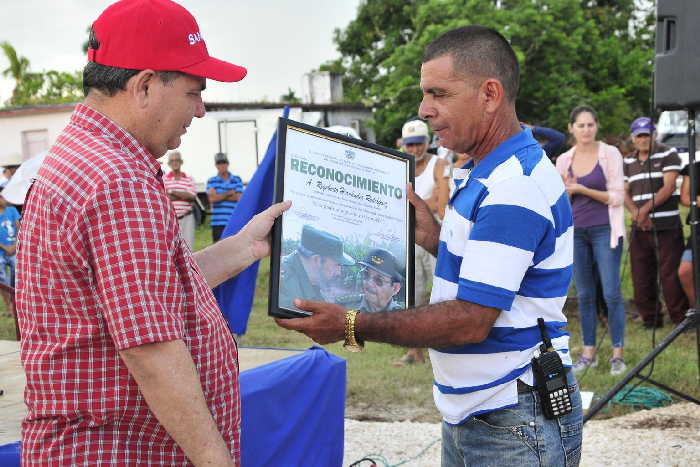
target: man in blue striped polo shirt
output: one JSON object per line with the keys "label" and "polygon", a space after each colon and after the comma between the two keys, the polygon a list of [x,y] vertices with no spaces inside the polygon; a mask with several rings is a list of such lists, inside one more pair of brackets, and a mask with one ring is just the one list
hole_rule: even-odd
{"label": "man in blue striped polo shirt", "polygon": [[217,171],[217,175],[208,179],[206,189],[209,202],[212,207],[212,214],[210,222],[213,242],[217,242],[220,238],[224,229],[240,198],[244,188],[242,180],[237,176],[228,171],[229,163],[226,154],[218,152],[215,156],[215,163]]}
{"label": "man in blue striped polo shirt", "polygon": [[455,171],[455,184],[441,228],[434,220],[426,204],[409,189],[409,198],[416,210],[416,242],[438,257],[430,305],[406,311],[360,313],[327,303],[295,301],[296,306],[313,312],[312,317],[277,321],[281,326],[303,332],[322,344],[344,339],[350,348],[360,348],[362,339],[415,347],[429,347],[434,374],[433,397],[443,417],[443,465],[554,466],[576,466],[580,459],[582,421],[580,396],[573,373],[566,373],[573,403],[573,412],[553,420],[544,418],[538,393],[534,392],[531,360],[541,341],[536,318],[543,317],[554,347],[567,367],[571,367],[565,317],[562,311],[572,273],[573,250],[571,210],[562,181],[529,129],[520,126],[514,107],[520,78],[517,59],[508,42],[495,30],[479,26],[467,26],[444,33],[425,49],[421,74],[422,101],[419,113],[439,136],[442,146],[472,156],[472,161]]}

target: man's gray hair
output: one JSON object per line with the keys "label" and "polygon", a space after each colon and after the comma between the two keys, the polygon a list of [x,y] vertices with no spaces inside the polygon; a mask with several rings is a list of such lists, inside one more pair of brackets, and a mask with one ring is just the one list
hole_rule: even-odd
{"label": "man's gray hair", "polygon": [[468,77],[475,76],[481,76],[498,79],[502,83],[508,101],[514,102],[517,96],[519,85],[519,67],[516,55],[507,40],[494,29],[476,25],[469,25],[448,31],[437,38],[426,47],[423,57],[423,63],[448,55],[452,57],[454,67],[456,72]]}

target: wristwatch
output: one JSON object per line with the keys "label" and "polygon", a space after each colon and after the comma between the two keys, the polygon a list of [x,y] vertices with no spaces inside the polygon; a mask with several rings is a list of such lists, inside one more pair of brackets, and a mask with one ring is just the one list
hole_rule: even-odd
{"label": "wristwatch", "polygon": [[343,346],[345,350],[352,352],[361,352],[364,348],[364,343],[360,340],[356,339],[355,332],[355,320],[357,315],[360,311],[356,310],[347,310],[345,318],[345,340]]}

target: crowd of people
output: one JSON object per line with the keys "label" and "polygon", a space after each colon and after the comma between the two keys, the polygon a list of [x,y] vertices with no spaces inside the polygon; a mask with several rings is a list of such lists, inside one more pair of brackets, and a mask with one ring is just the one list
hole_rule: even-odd
{"label": "crowd of people", "polygon": [[[658,328],[663,325],[663,305],[675,325],[682,321],[690,304],[694,303],[690,239],[684,248],[682,225],[679,214],[678,174],[683,176],[679,203],[690,206],[688,166],[683,166],[676,150],[657,143],[653,122],[647,117],[640,117],[631,122],[629,137],[622,148],[634,148],[623,157],[619,148],[601,141],[598,134],[599,117],[594,108],[582,104],[571,111],[568,127],[570,148],[561,153],[566,144],[566,135],[556,130],[520,122],[523,128],[529,128],[557,169],[565,185],[573,212],[573,273],[584,349],[572,368],[577,373],[598,365],[596,336],[600,314],[604,315],[611,341],[612,353],[608,361],[611,375],[621,375],[627,368],[623,355],[626,319],[625,304],[621,288],[621,265],[626,237],[629,244],[631,275],[634,292],[633,301],[644,329]],[[442,178],[454,189],[453,168],[459,169],[470,161],[469,155],[436,148],[434,156],[429,153],[427,125],[423,131],[421,120],[411,120],[405,124],[397,146],[416,157],[416,194],[425,199],[438,220],[443,218],[447,200],[437,182]],[[424,249],[416,248],[416,305],[426,304],[426,286],[434,270],[434,263],[424,259]],[[425,361],[418,349],[411,349],[395,366]],[[431,186],[424,183],[427,179],[422,172],[427,163],[436,168]],[[631,218],[630,233],[626,236],[625,207]],[[419,129],[421,147],[416,147],[415,128]]]}
{"label": "crowd of people", "polygon": [[[204,207],[198,198],[195,180],[182,170],[183,160],[180,151],[170,151],[167,156],[167,163],[170,171],[163,176],[163,183],[169,198],[172,202],[183,236],[191,248],[194,248],[195,228],[201,219]],[[209,219],[213,243],[219,241],[226,226],[244,190],[244,185],[240,177],[231,173],[228,169],[229,165],[228,157],[223,153],[217,153],[214,157],[214,162],[217,173],[207,180],[205,191],[211,212]]]}
{"label": "crowd of people", "polygon": [[[567,137],[557,130],[521,122],[522,128],[528,128],[560,173],[572,206],[574,229],[573,273],[584,348],[572,368],[576,373],[598,365],[596,338],[599,318],[602,312],[609,331],[613,351],[608,361],[611,375],[619,375],[627,369],[623,354],[626,318],[625,305],[621,289],[621,264],[626,238],[628,243],[634,294],[634,303],[644,327],[648,329],[663,326],[662,302],[672,323],[680,323],[694,297],[690,243],[684,248],[678,204],[689,205],[689,175],[675,150],[657,143],[654,138],[654,125],[648,117],[639,117],[632,122],[627,143],[633,150],[623,157],[620,149],[598,139],[599,117],[595,109],[587,105],[579,105],[571,111],[568,127],[570,148],[562,153]],[[453,169],[462,167],[472,159],[468,154],[451,151],[439,146],[439,139],[432,139],[427,123],[415,116],[404,124],[396,147],[413,156],[415,161],[415,193],[426,202],[438,222],[443,219],[451,190],[454,186]],[[207,181],[206,190],[212,213],[210,222],[213,242],[218,240],[244,189],[241,179],[228,171],[229,163],[226,154],[218,153],[214,158],[217,174]],[[192,245],[194,237],[193,205],[196,194],[193,180],[180,170],[182,158],[179,152],[173,150],[167,158],[171,171],[164,178],[165,187],[174,206],[185,238]],[[286,274],[308,280],[286,280],[284,305],[289,307],[296,296],[323,298],[321,292],[298,293],[305,287],[319,288],[340,275],[340,266],[355,265],[355,261],[337,263],[337,273],[315,274],[311,262],[317,255],[304,246],[311,234],[301,236],[305,255],[297,252],[284,259],[283,272],[302,265],[305,274]],[[436,258],[417,244],[415,255],[415,305],[428,305]],[[392,365],[403,366],[426,361],[421,348],[409,348],[406,354]],[[625,207],[633,221],[628,237],[625,231]],[[395,296],[400,280],[387,280]],[[676,189],[678,175],[684,177],[680,197]],[[372,297],[366,290],[372,281],[363,281],[363,294]],[[657,274],[663,295],[663,303],[658,293]],[[385,311],[390,301],[386,302],[375,311]],[[307,261],[295,263],[295,254]],[[330,261],[325,256],[319,256],[319,261]]]}
{"label": "crowd of people", "polygon": [[[632,122],[628,139],[622,146],[635,148],[624,157],[619,148],[598,139],[599,117],[594,108],[582,104],[571,111],[568,127],[570,148],[562,153],[567,144],[567,136],[557,130],[521,122],[522,128],[528,128],[560,173],[573,208],[574,230],[574,252],[573,273],[584,348],[573,367],[575,373],[598,365],[596,338],[599,316],[603,310],[610,333],[612,354],[609,360],[611,374],[618,375],[627,369],[623,354],[626,314],[621,288],[621,264],[626,236],[625,207],[633,219],[628,239],[635,305],[645,329],[663,326],[662,302],[674,324],[680,323],[694,297],[690,243],[683,249],[682,230],[678,209],[677,176],[683,175],[681,204],[690,205],[688,173],[675,150],[655,142],[653,122],[647,117],[639,117]],[[426,201],[437,221],[443,219],[453,183],[453,169],[462,167],[471,160],[470,155],[441,148],[439,138],[432,138],[427,124],[417,116],[403,124],[401,137],[397,139],[397,148],[413,156],[416,164],[414,189],[417,195]],[[217,153],[214,157],[217,174],[207,181],[206,192],[212,211],[210,222],[213,242],[218,241],[244,189],[241,179],[230,172],[227,154]],[[185,238],[192,245],[194,237],[193,205],[196,194],[193,180],[181,171],[182,156],[174,150],[167,158],[171,171],[163,179],[175,209]],[[417,244],[415,256],[415,305],[428,304],[436,258]],[[426,361],[422,348],[412,348],[392,365],[403,366]],[[319,288],[322,277],[306,271],[303,277],[313,277],[308,285]],[[286,295],[287,306],[295,296],[324,297],[319,293]],[[660,278],[663,303],[657,289],[657,273]],[[339,276],[339,272],[324,279],[329,281]],[[286,259],[292,264],[293,255]]]}
{"label": "crowd of people", "polygon": [[[689,302],[688,253],[683,251],[676,181],[682,167],[677,152],[653,142],[654,124],[646,117],[635,118],[629,131],[635,149],[627,155],[598,139],[599,116],[589,105],[573,108],[568,127],[573,147],[559,156],[565,137],[557,131],[521,123],[515,111],[520,79],[518,60],[508,41],[491,27],[464,26],[446,32],[425,47],[420,74],[422,97],[417,118],[404,123],[400,147],[416,159],[416,181],[406,196],[415,210],[416,272],[415,307],[397,312],[393,299],[401,287],[402,273],[388,250],[374,249],[355,259],[344,253],[341,238],[305,225],[298,247],[283,259],[283,299],[311,314],[304,318],[275,320],[280,327],[306,334],[321,345],[344,340],[346,349],[361,351],[366,340],[408,347],[398,366],[424,361],[426,347],[434,370],[434,401],[443,418],[442,465],[579,465],[582,435],[581,397],[575,373],[596,366],[597,286],[600,282],[612,343],[611,374],[624,372],[625,309],[620,289],[620,265],[625,238],[624,207],[632,216],[629,244],[635,303],[646,328],[663,324],[655,281],[658,273],[670,320],[679,323]],[[156,464],[177,465],[240,465],[241,417],[237,344],[219,310],[211,289],[270,253],[269,233],[275,219],[290,207],[290,202],[276,204],[256,216],[237,234],[223,239],[221,234],[244,189],[240,178],[230,173],[226,154],[215,155],[216,175],[207,181],[213,245],[192,253],[195,182],[182,171],[183,158],[175,150],[192,119],[205,116],[202,94],[208,79],[232,83],[246,77],[243,67],[210,57],[194,17],[181,6],[168,0],[124,0],[109,6],[92,25],[83,79],[86,96],[47,155],[25,202],[17,252],[17,310],[22,336],[21,357],[26,376],[25,401],[29,410],[22,427],[22,462],[28,465]],[[554,417],[546,414],[541,396],[542,383],[530,366],[543,341],[563,364],[560,379],[570,398],[568,410]],[[323,282],[337,277],[343,265],[361,265],[363,294],[357,306],[323,301]],[[572,275],[576,284],[584,347],[577,361],[571,356],[563,309]],[[0,197],[0,230],[7,224],[15,230],[0,231],[0,259],[9,271],[17,219]],[[447,152],[429,153],[430,126]],[[164,177],[157,159],[166,155],[170,171]],[[681,202],[690,203],[685,175]]]}
{"label": "crowd of people", "polygon": [[[618,149],[597,139],[599,118],[595,110],[588,106],[578,106],[571,112],[569,127],[574,143],[572,148],[557,158],[556,165],[566,184],[573,210],[574,226],[574,276],[584,347],[573,369],[578,372],[597,366],[596,333],[599,308],[605,308],[613,353],[609,361],[611,374],[618,375],[627,370],[623,355],[626,315],[621,289],[620,266],[625,238],[624,208],[629,212],[631,223],[628,239],[631,277],[634,291],[633,302],[645,329],[663,326],[661,293],[670,320],[676,324],[681,323],[693,298],[688,263],[680,263],[683,252],[683,233],[679,210],[677,179],[681,170],[681,159],[675,149],[656,143],[653,123],[649,117],[638,117],[631,122],[629,139],[634,149],[623,157]],[[603,307],[597,306],[601,295]]]}

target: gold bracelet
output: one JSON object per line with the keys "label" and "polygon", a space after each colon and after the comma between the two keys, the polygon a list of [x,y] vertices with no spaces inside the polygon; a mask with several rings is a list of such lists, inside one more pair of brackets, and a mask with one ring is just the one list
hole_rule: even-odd
{"label": "gold bracelet", "polygon": [[354,352],[358,352],[363,351],[364,347],[362,342],[357,340],[355,334],[355,320],[359,310],[347,310],[345,318],[345,341],[343,346],[347,351]]}

